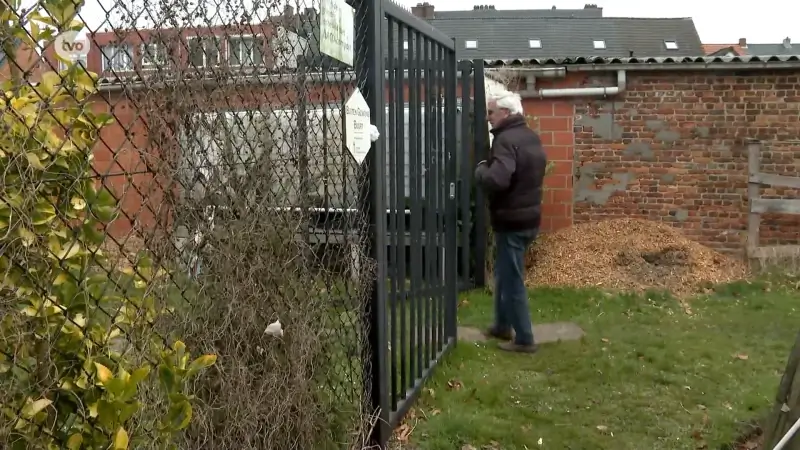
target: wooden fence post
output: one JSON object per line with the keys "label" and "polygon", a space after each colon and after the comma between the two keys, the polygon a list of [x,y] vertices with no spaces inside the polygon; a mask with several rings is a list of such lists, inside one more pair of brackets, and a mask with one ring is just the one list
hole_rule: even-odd
{"label": "wooden fence post", "polygon": [[[771,450],[781,439],[797,420],[800,416],[800,333],[798,333],[794,346],[789,356],[786,368],[781,381],[772,411],[763,429],[764,433],[764,450]],[[783,449],[785,450],[800,450],[800,438],[796,434]]]}

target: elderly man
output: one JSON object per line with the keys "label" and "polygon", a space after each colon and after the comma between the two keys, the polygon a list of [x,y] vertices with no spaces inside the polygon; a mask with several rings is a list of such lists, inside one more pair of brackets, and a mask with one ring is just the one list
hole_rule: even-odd
{"label": "elderly man", "polygon": [[500,343],[500,348],[507,351],[533,353],[538,349],[534,341],[524,277],[525,273],[524,262],[526,250],[536,238],[541,220],[541,207],[543,183],[547,161],[539,136],[528,127],[524,116],[520,95],[509,92],[503,92],[491,98],[488,104],[488,119],[492,126],[493,141],[488,160],[480,162],[475,171],[476,180],[488,196],[491,224],[494,231],[496,248],[494,300],[495,304],[495,323],[486,333],[488,336],[509,342]]}

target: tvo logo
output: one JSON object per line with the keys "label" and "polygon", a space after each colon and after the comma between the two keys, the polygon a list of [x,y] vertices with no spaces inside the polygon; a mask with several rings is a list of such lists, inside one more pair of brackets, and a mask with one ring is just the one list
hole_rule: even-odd
{"label": "tvo logo", "polygon": [[84,60],[88,54],[90,49],[90,42],[88,38],[80,36],[77,31],[68,31],[57,36],[54,45],[55,51],[58,56],[64,59],[71,61]]}

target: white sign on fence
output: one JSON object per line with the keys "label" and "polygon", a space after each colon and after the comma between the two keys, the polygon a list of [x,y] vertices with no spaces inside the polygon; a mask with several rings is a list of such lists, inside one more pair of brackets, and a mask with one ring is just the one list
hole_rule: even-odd
{"label": "white sign on fence", "polygon": [[320,9],[320,52],[352,66],[354,59],[354,17],[355,13],[354,8],[348,5],[345,0],[321,0]]}
{"label": "white sign on fence", "polygon": [[357,87],[345,104],[345,122],[346,144],[347,148],[358,164],[362,163],[366,157],[371,147],[370,124],[370,107],[358,88]]}

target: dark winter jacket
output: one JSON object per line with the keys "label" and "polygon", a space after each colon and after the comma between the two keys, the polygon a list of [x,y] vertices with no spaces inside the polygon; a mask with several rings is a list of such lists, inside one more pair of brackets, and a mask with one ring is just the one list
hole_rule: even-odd
{"label": "dark winter jacket", "polygon": [[491,131],[494,137],[488,161],[477,166],[475,173],[476,180],[487,193],[492,227],[497,231],[506,232],[529,230],[539,228],[541,221],[541,206],[543,190],[543,181],[547,164],[547,160],[539,136],[527,126],[525,119],[522,115],[511,115],[500,123]]}

